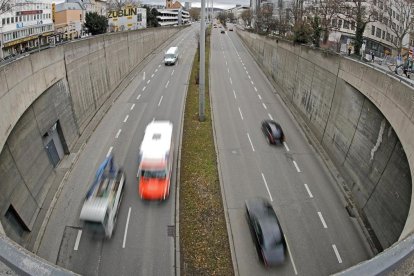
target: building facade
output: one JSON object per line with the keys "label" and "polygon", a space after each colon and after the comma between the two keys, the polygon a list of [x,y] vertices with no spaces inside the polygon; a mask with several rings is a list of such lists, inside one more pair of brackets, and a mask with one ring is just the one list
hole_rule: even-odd
{"label": "building facade", "polygon": [[187,24],[190,22],[190,16],[189,12],[181,8],[179,9],[158,9],[159,16],[158,14],[157,19],[160,26],[169,26]]}
{"label": "building facade", "polygon": [[109,31],[112,32],[131,30],[143,29],[147,27],[147,12],[146,8],[140,8],[129,6],[122,9],[118,10],[109,11],[107,15],[108,21]]}
{"label": "building facade", "polygon": [[0,15],[0,59],[3,59],[49,43],[49,37],[54,35],[54,26],[52,20],[52,3],[46,0],[36,1],[36,2],[29,0],[16,0],[15,5],[7,12]]}
{"label": "building facade", "polygon": [[69,3],[61,3],[56,5],[55,14],[55,30],[57,34],[65,40],[71,40],[79,38],[83,35],[83,26],[85,18],[85,8],[80,4],[76,2]]}

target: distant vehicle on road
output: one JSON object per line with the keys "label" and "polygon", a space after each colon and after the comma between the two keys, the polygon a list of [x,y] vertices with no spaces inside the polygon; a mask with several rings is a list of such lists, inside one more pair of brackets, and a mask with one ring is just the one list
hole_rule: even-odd
{"label": "distant vehicle on road", "polygon": [[255,198],[253,199],[246,200],[245,204],[247,219],[254,243],[260,260],[268,267],[282,264],[286,258],[287,248],[285,238],[281,226],[274,210],[269,201],[263,198]]}
{"label": "distant vehicle on road", "polygon": [[221,30],[221,33],[224,34],[226,32],[223,30]]}
{"label": "distant vehicle on road", "polygon": [[178,59],[178,47],[170,47],[166,53],[165,54],[164,61],[165,65],[174,65]]}
{"label": "distant vehicle on road", "polygon": [[261,128],[265,136],[269,143],[270,144],[282,144],[285,140],[285,136],[283,131],[280,125],[274,121],[272,120],[263,120],[261,124]]}
{"label": "distant vehicle on road", "polygon": [[146,128],[143,140],[140,149],[140,161],[137,175],[138,179],[138,189],[139,195],[142,199],[151,200],[164,200],[168,198],[170,191],[170,186],[173,162],[173,126],[171,122],[167,121],[152,121]]}
{"label": "distant vehicle on road", "polygon": [[229,31],[233,31],[233,28],[229,28]]}
{"label": "distant vehicle on road", "polygon": [[113,156],[111,155],[101,164],[96,173],[94,181],[88,191],[80,213],[80,220],[84,221],[85,225],[85,229],[93,232],[99,235],[103,235],[110,239],[114,231],[120,205],[123,197],[125,178],[124,172],[120,168],[117,172],[113,162]]}

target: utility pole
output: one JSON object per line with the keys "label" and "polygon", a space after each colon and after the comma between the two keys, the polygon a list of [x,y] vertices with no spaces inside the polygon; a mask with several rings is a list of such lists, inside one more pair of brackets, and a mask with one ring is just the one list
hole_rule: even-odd
{"label": "utility pole", "polygon": [[199,85],[199,121],[201,122],[205,121],[205,0],[201,0],[201,18],[200,39],[200,64]]}

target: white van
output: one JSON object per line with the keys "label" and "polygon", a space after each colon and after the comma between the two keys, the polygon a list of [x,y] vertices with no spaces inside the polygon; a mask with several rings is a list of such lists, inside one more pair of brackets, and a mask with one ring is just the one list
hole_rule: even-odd
{"label": "white van", "polygon": [[168,49],[168,50],[165,54],[165,56],[164,61],[165,65],[174,65],[176,62],[178,58],[178,47],[172,47]]}

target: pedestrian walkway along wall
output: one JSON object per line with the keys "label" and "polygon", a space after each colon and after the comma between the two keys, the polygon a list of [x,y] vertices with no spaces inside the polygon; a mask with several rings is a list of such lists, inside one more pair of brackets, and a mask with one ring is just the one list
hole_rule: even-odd
{"label": "pedestrian walkway along wall", "polygon": [[[35,53],[0,68],[0,220],[8,237],[30,249],[37,234],[36,220],[43,220],[44,210],[47,206],[43,206],[54,179],[59,176],[59,170],[51,160],[58,161],[58,150],[62,148],[65,154],[70,154],[77,140],[99,109],[125,77],[142,61],[164,42],[183,28],[156,28],[101,35],[69,43]],[[49,148],[52,134],[60,139],[61,147]]]}
{"label": "pedestrian walkway along wall", "polygon": [[372,228],[382,248],[387,248],[400,239],[407,237],[414,230],[414,218],[412,184],[412,177],[414,170],[414,90],[400,81],[357,61],[342,57],[336,54],[305,46],[295,45],[289,42],[262,37],[255,34],[238,30],[240,36],[270,80],[274,83],[276,93],[280,94],[284,101],[298,113],[303,120],[344,177],[346,185],[343,189],[356,204],[362,216]]}

